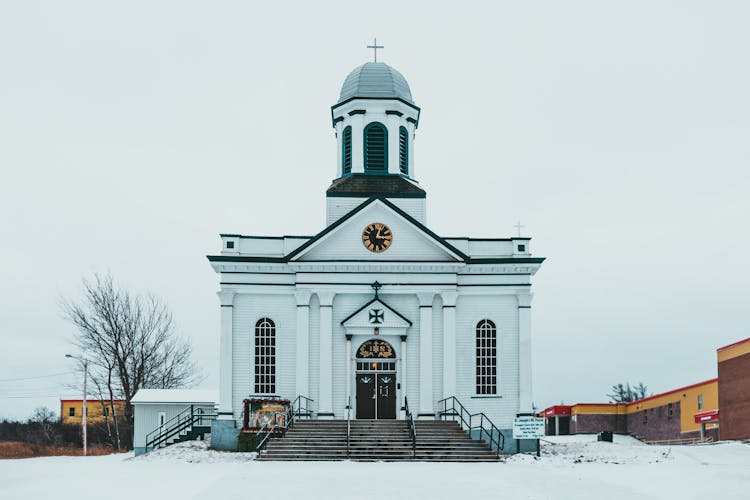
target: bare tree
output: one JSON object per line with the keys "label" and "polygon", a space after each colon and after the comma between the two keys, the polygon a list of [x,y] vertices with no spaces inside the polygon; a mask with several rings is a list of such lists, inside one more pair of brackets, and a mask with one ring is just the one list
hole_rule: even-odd
{"label": "bare tree", "polygon": [[631,402],[647,397],[647,388],[641,381],[637,386],[631,387],[629,383],[612,385],[612,393],[607,395],[613,402]]}
{"label": "bare tree", "polygon": [[165,304],[152,295],[134,294],[116,285],[110,276],[95,275],[93,280],[83,280],[83,297],[77,302],[62,300],[63,313],[76,327],[75,344],[90,361],[92,379],[107,389],[114,421],[117,422],[114,400],[117,396],[125,401],[124,414],[124,430],[116,426],[116,434],[122,434],[127,447],[132,447],[132,410],[131,399],[140,388],[160,388],[164,389],[189,386],[197,382],[200,377],[191,359],[192,347],[187,341],[177,335],[172,315]]}

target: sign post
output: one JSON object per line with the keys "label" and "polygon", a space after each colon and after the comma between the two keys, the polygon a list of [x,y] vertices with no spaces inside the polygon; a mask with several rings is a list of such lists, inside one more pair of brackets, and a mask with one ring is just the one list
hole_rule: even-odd
{"label": "sign post", "polygon": [[518,414],[514,421],[512,431],[513,437],[516,441],[517,452],[520,452],[520,439],[535,439],[536,441],[537,456],[540,456],[540,444],[539,439],[545,435],[545,423],[544,418],[535,417],[533,414]]}

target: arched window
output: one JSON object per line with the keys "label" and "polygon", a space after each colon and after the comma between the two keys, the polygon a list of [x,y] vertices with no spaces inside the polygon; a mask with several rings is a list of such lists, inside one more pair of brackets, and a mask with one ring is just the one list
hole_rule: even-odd
{"label": "arched window", "polygon": [[351,142],[352,134],[352,129],[350,125],[344,128],[342,135],[342,156],[343,174],[347,174],[351,173],[352,161],[352,146]]}
{"label": "arched window", "polygon": [[476,331],[476,394],[497,394],[497,333],[495,324],[491,320],[483,319],[477,324]]}
{"label": "arched window", "polygon": [[255,324],[255,380],[254,389],[256,394],[275,394],[276,388],[275,381],[276,356],[275,335],[275,324],[270,318],[262,318]]}
{"label": "arched window", "polygon": [[399,164],[400,172],[408,176],[408,132],[406,128],[402,126],[399,130]]}
{"label": "arched window", "polygon": [[377,122],[373,122],[366,126],[364,132],[364,156],[365,172],[387,172],[387,130],[385,126]]}

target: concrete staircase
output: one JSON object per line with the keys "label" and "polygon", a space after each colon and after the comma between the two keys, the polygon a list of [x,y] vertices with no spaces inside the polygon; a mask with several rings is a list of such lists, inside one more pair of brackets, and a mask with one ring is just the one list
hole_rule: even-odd
{"label": "concrete staircase", "polygon": [[258,459],[263,461],[276,460],[299,461],[309,460],[324,461],[339,460],[372,461],[414,461],[473,462],[498,461],[498,456],[483,442],[470,439],[457,423],[452,421],[416,421],[417,438],[416,455],[414,457],[406,420],[352,420],[351,425],[350,453],[347,458],[347,424],[346,420],[300,420],[286,433],[285,437],[271,439]]}

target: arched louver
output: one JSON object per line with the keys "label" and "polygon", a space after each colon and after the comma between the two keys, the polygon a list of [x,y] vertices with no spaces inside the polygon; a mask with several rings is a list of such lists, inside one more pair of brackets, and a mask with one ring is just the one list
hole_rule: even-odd
{"label": "arched louver", "polygon": [[254,389],[256,394],[274,394],[276,390],[276,380],[275,375],[276,361],[275,324],[270,318],[262,318],[256,322],[255,331],[255,378]]}
{"label": "arched louver", "polygon": [[476,394],[481,395],[485,395],[497,394],[497,332],[495,324],[490,319],[483,319],[477,324],[476,331]]}
{"label": "arched louver", "polygon": [[400,172],[408,176],[408,130],[404,127],[400,127],[399,132],[399,164]]}
{"label": "arched louver", "polygon": [[343,174],[347,174],[351,173],[352,163],[352,146],[351,142],[352,138],[352,131],[351,126],[347,126],[343,131],[342,136],[342,152]]}
{"label": "arched louver", "polygon": [[385,126],[380,123],[375,122],[368,125],[364,131],[364,154],[365,172],[387,172],[387,130]]}

